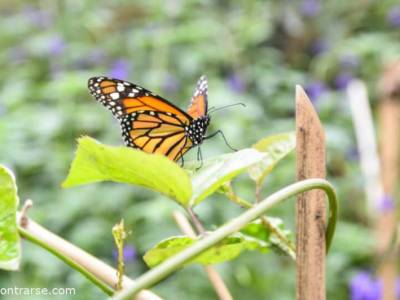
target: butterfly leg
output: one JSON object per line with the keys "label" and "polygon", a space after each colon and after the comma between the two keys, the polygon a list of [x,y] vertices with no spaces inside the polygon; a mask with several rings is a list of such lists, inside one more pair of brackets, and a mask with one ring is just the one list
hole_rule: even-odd
{"label": "butterfly leg", "polygon": [[215,132],[208,136],[203,139],[205,140],[211,138],[218,134],[221,134],[222,138],[223,138],[225,143],[230,149],[234,151],[238,151],[238,150],[234,148],[228,143],[226,138],[224,134],[221,130],[219,130]]}
{"label": "butterfly leg", "polygon": [[195,169],[198,170],[203,166],[203,159],[200,145],[198,148],[197,156],[197,160],[200,161],[200,166]]}
{"label": "butterfly leg", "polygon": [[184,159],[182,154],[182,150],[180,153],[181,157],[180,156],[181,162],[181,167],[185,166],[184,165]]}

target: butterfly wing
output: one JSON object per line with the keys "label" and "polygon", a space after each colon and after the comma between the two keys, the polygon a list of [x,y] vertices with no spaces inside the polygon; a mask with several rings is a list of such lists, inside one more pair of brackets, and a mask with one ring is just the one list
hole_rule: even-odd
{"label": "butterfly wing", "polygon": [[169,112],[185,119],[185,118],[190,119],[189,115],[165,99],[140,86],[131,83],[126,81],[105,77],[94,77],[89,79],[88,83],[88,87],[92,96],[110,110],[116,118],[121,119],[127,114],[140,111],[158,111]]}
{"label": "butterfly wing", "polygon": [[208,101],[207,97],[208,89],[208,84],[207,77],[203,75],[204,76],[201,76],[197,83],[196,89],[193,96],[191,100],[191,103],[187,111],[190,116],[194,119],[207,115],[208,107]]}
{"label": "butterfly wing", "polygon": [[193,146],[191,139],[186,135],[185,130],[186,124],[176,115],[170,113],[149,111],[145,111],[140,113],[132,113],[125,116],[121,121],[121,125],[124,139],[127,146],[140,149],[148,153],[156,153],[164,155],[170,159],[176,161]]}
{"label": "butterfly wing", "polygon": [[121,80],[104,77],[94,77],[89,79],[88,86],[91,93],[95,98],[110,110],[116,118],[120,120],[123,137],[127,146],[140,149],[148,153],[158,153],[166,156],[172,160],[176,161],[193,146],[190,138],[185,135],[185,128],[193,121],[192,117],[165,99],[137,85]]}

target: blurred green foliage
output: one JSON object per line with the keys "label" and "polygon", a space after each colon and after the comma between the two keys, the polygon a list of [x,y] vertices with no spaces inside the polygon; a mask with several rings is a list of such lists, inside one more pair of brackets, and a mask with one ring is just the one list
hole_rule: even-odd
{"label": "blurred green foliage", "polygon": [[[87,78],[98,75],[109,75],[135,82],[164,96],[182,107],[186,107],[199,75],[206,74],[209,78],[209,106],[219,106],[241,102],[246,103],[246,108],[234,108],[213,114],[210,131],[221,128],[234,148],[243,148],[270,134],[294,130],[294,84],[304,85],[320,115],[326,129],[328,146],[328,178],[338,187],[341,210],[341,218],[327,266],[328,286],[328,299],[347,299],[349,278],[356,269],[373,267],[371,237],[365,214],[363,190],[349,110],[343,91],[350,78],[360,77],[367,82],[374,102],[378,77],[384,63],[400,53],[400,15],[397,0],[371,1],[321,1],[315,0],[293,1],[201,1],[197,0],[113,1],[16,1],[0,1],[0,160],[16,173],[21,200],[31,198],[35,203],[30,215],[45,226],[109,263],[114,264],[111,227],[123,217],[131,233],[126,242],[136,250],[126,271],[133,278],[147,269],[140,256],[164,237],[180,234],[170,215],[177,205],[149,191],[110,183],[104,183],[64,190],[60,188],[76,149],[76,139],[82,135],[89,135],[107,144],[122,145],[118,124],[107,111],[92,99],[86,88]],[[218,268],[236,299],[293,299],[295,283],[294,264],[287,258],[248,252],[231,263],[220,264]],[[21,273],[0,273],[1,286],[40,287],[77,287],[77,299],[92,299],[103,296],[81,276],[44,251],[24,242]],[[167,299],[217,299],[200,266],[190,266],[155,287],[154,291]],[[221,195],[200,205],[197,212],[204,223],[218,225],[241,212]],[[294,180],[294,161],[292,156],[280,164],[275,172],[266,179],[262,195],[267,195]],[[206,157],[229,152],[221,138],[215,138],[205,143],[202,154]],[[235,184],[235,190],[246,199],[254,198],[254,184],[244,175]],[[293,227],[293,201],[273,210],[272,214],[282,217]],[[195,158],[195,153],[189,153],[187,158]]]}

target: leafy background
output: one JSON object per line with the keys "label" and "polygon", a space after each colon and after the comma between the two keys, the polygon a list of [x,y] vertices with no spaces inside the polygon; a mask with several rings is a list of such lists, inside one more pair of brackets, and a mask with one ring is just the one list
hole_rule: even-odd
{"label": "leafy background", "polygon": [[[292,1],[201,1],[195,0],[139,1],[0,1],[0,160],[16,173],[21,201],[30,197],[35,203],[30,215],[47,227],[111,264],[115,264],[111,227],[123,217],[130,232],[127,251],[127,273],[134,278],[146,270],[141,255],[163,238],[179,233],[170,213],[179,206],[165,198],[145,190],[112,183],[104,183],[64,190],[59,187],[66,175],[76,147],[76,139],[82,135],[89,135],[107,144],[121,145],[119,127],[108,112],[91,98],[86,87],[87,78],[98,75],[108,75],[134,82],[161,94],[182,107],[187,105],[199,75],[206,74],[209,78],[209,98],[211,107],[246,102],[247,108],[234,108],[213,114],[210,130],[222,129],[232,145],[237,148],[248,147],[266,135],[294,130],[294,84],[301,84],[306,88],[325,126],[328,145],[328,177],[338,188],[341,211],[339,226],[327,264],[327,290],[329,299],[348,299],[350,279],[361,270],[374,268],[372,232],[368,226],[364,208],[365,200],[349,107],[343,91],[351,78],[360,77],[368,83],[374,108],[377,100],[376,87],[382,64],[400,53],[400,6],[394,1],[320,1],[316,0]],[[293,299],[295,282],[294,264],[287,258],[271,254],[262,255],[250,252],[231,262],[216,266],[236,299]],[[41,249],[24,242],[22,272],[0,272],[0,287],[75,287],[78,293],[73,299],[91,299],[104,296],[81,276]],[[166,299],[217,299],[201,267],[191,265],[152,289]],[[197,212],[210,229],[239,214],[241,210],[218,194],[198,206]],[[277,170],[264,182],[264,196],[294,181],[294,156],[279,164]],[[207,157],[229,152],[222,139],[214,138],[203,145],[203,155]],[[254,197],[254,185],[244,176],[235,182],[235,190],[249,200]],[[282,217],[293,230],[293,201],[273,210],[270,215]],[[188,158],[195,159],[195,153],[189,153]],[[14,299],[11,295],[2,299]]]}

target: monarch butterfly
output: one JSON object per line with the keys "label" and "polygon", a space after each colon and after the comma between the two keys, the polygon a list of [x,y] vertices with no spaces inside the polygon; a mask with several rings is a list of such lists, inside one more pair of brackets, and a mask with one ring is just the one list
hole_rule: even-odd
{"label": "monarch butterfly", "polygon": [[[207,139],[219,133],[225,138],[222,132],[218,131],[206,137],[206,132],[210,122],[207,97],[208,85],[206,76],[201,76],[199,80],[187,112],[182,110],[165,99],[137,85],[122,80],[105,77],[94,77],[89,79],[88,84],[89,91],[94,98],[108,108],[120,122],[123,138],[127,146],[142,150],[148,153],[159,153],[174,161],[181,159],[183,165],[183,155],[191,149],[202,144],[203,140]],[[201,158],[200,147],[197,158]]]}

